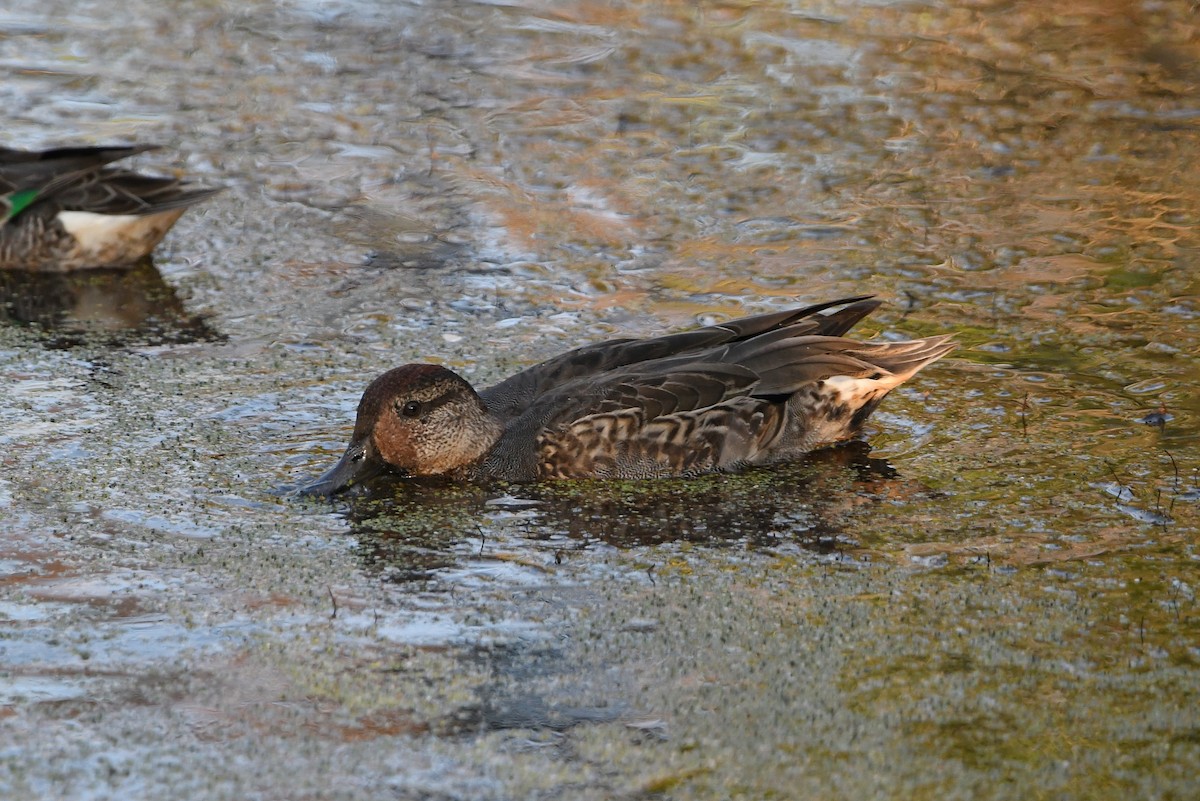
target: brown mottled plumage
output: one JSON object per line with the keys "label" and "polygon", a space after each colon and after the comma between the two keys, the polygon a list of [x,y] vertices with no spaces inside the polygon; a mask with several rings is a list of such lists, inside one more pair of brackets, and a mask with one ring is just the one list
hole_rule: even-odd
{"label": "brown mottled plumage", "polygon": [[336,466],[303,489],[309,494],[332,494],[388,466],[403,475],[439,475],[467,479],[494,478],[519,481],[579,477],[647,478],[696,474],[785,460],[854,435],[887,393],[955,347],[945,335],[904,342],[859,342],[842,336],[880,304],[866,297],[855,297],[782,312],[765,314],[657,338],[616,340],[578,348],[527,369],[478,394],[462,377],[436,365],[410,364],[386,372],[369,385],[360,402],[352,441]]}

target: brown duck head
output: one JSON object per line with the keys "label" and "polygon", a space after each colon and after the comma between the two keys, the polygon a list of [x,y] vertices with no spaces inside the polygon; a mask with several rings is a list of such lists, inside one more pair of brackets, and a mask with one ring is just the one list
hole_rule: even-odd
{"label": "brown duck head", "polygon": [[388,371],[377,378],[367,387],[359,403],[353,436],[341,459],[327,472],[300,490],[303,494],[330,495],[366,480],[387,468],[405,476],[433,476],[451,474],[464,469],[484,456],[498,440],[502,429],[469,383],[448,369],[431,364],[409,364]]}

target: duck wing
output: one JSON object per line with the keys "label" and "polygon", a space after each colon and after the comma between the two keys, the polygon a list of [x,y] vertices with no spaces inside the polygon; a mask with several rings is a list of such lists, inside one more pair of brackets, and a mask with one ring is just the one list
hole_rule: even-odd
{"label": "duck wing", "polygon": [[[806,307],[740,318],[716,325],[648,339],[619,339],[580,347],[535,365],[479,393],[491,412],[504,422],[515,420],[541,397],[555,388],[581,378],[593,377],[632,365],[707,351],[719,346],[749,340],[772,331],[791,329],[790,337],[803,333],[839,337],[881,304],[867,295],[835,300]],[[818,313],[836,306],[846,307],[825,316]]]}
{"label": "duck wing", "polygon": [[697,473],[783,458],[853,435],[889,391],[955,347],[945,336],[898,343],[864,343],[837,337],[807,334],[811,327],[801,322],[733,343],[629,365],[599,375],[574,378],[542,394],[508,425],[484,468],[492,475],[516,480],[591,476],[637,478]]}
{"label": "duck wing", "polygon": [[677,358],[626,366],[597,377],[583,376],[545,392],[510,424],[482,466],[488,475],[513,480],[574,476],[645,477],[700,472],[726,466],[721,457],[725,438],[717,429],[731,425],[739,429],[762,428],[763,412],[757,408],[771,406],[774,401],[750,396],[761,378],[742,365]]}
{"label": "duck wing", "polygon": [[805,386],[837,377],[884,382],[891,389],[907,380],[922,368],[950,352],[956,347],[947,335],[900,342],[862,342],[835,336],[810,335],[801,330],[782,329],[767,333],[748,341],[730,345],[710,357],[744,366],[761,377],[755,393],[764,395],[793,394]]}
{"label": "duck wing", "polygon": [[111,147],[67,148],[36,152],[0,148],[0,220],[8,221],[35,204],[48,204],[43,207],[55,213],[59,210],[84,211],[103,214],[150,214],[189,206],[218,193],[219,189],[190,187],[186,182],[173,178],[146,176],[128,170],[107,166],[112,162],[158,148],[152,145]]}
{"label": "duck wing", "polygon": [[26,151],[0,147],[0,190],[11,191],[18,189],[43,187],[67,176],[94,170],[110,163],[147,151],[157,149],[154,145],[63,148],[40,151]]}

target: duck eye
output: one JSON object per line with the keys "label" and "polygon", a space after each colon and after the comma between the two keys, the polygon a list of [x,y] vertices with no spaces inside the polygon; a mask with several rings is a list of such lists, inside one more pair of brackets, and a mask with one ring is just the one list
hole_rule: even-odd
{"label": "duck eye", "polygon": [[414,400],[410,400],[402,405],[397,404],[397,409],[402,416],[409,417],[415,417],[419,416],[422,407],[420,402]]}

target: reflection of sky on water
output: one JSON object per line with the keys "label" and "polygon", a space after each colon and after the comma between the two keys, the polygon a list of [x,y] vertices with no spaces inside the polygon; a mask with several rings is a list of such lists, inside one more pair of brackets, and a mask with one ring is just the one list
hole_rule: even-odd
{"label": "reflection of sky on water", "polygon": [[[0,327],[0,650],[23,658],[12,714],[0,715],[10,773],[0,773],[0,796],[47,797],[47,764],[75,797],[113,782],[113,797],[248,797],[266,785],[292,796],[438,795],[449,798],[622,796],[661,786],[686,799],[727,793],[863,797],[889,792],[977,798],[995,787],[1050,793],[1187,792],[1192,778],[1196,647],[1191,626],[1200,408],[1195,254],[1198,42],[1191,3],[963,4],[362,3],[108,4],[51,1],[0,11],[0,83],[9,147],[141,140],[165,145],[139,163],[229,187],[184,217],[155,254],[155,282],[102,302],[85,290],[22,289],[5,309],[68,297]],[[786,489],[728,478],[697,503],[678,493],[572,496],[572,488],[414,489],[392,483],[341,507],[299,504],[276,492],[316,473],[342,448],[362,386],[376,372],[410,360],[440,360],[482,385],[580,342],[640,334],[862,291],[888,299],[869,332],[890,338],[954,331],[963,348],[886,401],[868,431],[872,452],[896,472],[815,467]],[[606,703],[631,718],[557,729],[530,710],[595,709]],[[35,598],[31,588],[57,581],[112,587],[116,597]],[[51,321],[99,320],[91,331],[49,332]],[[490,709],[533,730],[489,731]],[[251,771],[238,757],[251,736],[261,759]],[[534,505],[488,504],[502,493]]]}

